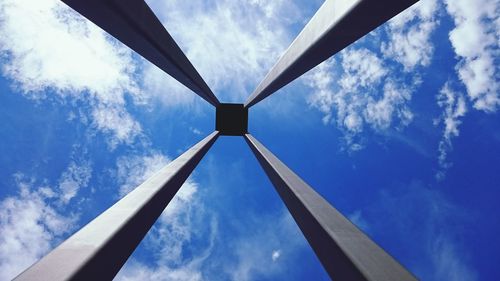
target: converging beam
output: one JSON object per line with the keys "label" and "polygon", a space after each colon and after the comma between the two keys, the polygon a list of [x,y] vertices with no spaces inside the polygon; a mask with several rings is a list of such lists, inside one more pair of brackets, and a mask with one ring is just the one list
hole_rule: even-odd
{"label": "converging beam", "polygon": [[332,56],[413,4],[419,0],[326,0],[309,22],[258,86],[245,103],[245,107],[249,107],[264,99],[317,65]]}
{"label": "converging beam", "polygon": [[345,281],[357,280],[384,281],[413,281],[417,280],[414,276],[347,219],[259,142],[249,134],[245,134],[245,139],[298,225],[330,277],[334,280]]}
{"label": "converging beam", "polygon": [[219,101],[182,51],[146,3],[142,0],[61,0],[69,6],[139,54],[193,91],[208,102],[215,106],[219,105]]}
{"label": "converging beam", "polygon": [[219,133],[215,131],[155,174],[69,238],[40,260],[18,276],[14,280],[47,281],[72,280],[112,280],[154,223],[177,192],[190,174],[218,137]]}

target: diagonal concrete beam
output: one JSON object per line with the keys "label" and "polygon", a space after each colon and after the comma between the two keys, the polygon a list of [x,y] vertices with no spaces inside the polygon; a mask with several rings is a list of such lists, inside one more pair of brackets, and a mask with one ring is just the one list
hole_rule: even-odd
{"label": "diagonal concrete beam", "polygon": [[143,57],[167,73],[211,104],[217,106],[219,101],[182,51],[146,3],[142,0],[62,0],[62,1],[92,22],[135,51]]}
{"label": "diagonal concrete beam", "polygon": [[361,281],[365,280],[374,281],[414,281],[418,280],[393,258],[346,218],[330,204],[251,135],[246,133],[245,139],[258,160],[307,240],[313,249],[326,271],[333,280],[346,281]]}
{"label": "diagonal concrete beam", "polygon": [[380,25],[384,23],[419,0],[326,0],[309,22],[300,33],[244,104],[247,108],[257,103],[275,92],[314,67],[351,44]]}
{"label": "diagonal concrete beam", "polygon": [[71,280],[112,280],[185,181],[195,167],[217,139],[219,132],[215,131],[181,155],[97,217],[53,250],[39,261],[18,276],[13,280],[48,281]]}

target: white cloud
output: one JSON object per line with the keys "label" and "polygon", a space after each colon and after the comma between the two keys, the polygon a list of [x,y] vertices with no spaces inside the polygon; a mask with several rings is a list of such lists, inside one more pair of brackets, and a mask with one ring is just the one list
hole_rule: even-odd
{"label": "white cloud", "polygon": [[71,199],[75,197],[80,189],[87,186],[91,177],[92,169],[91,165],[89,161],[83,161],[80,163],[76,163],[75,161],[71,161],[69,165],[65,171],[64,171],[59,180],[59,185],[58,187],[60,195],[59,194],[60,201],[63,205],[69,203]]}
{"label": "white cloud", "polygon": [[[409,106],[414,93],[422,83],[420,69],[431,64],[434,51],[434,46],[431,39],[432,34],[439,24],[439,2],[435,0],[422,0],[390,20],[380,32],[372,33],[375,39],[382,42],[373,47],[369,44],[364,44],[365,47],[350,46],[336,56],[337,65],[331,59],[318,66],[306,75],[305,83],[312,88],[313,92],[308,98],[308,104],[317,109],[324,114],[323,120],[324,124],[334,123],[342,131],[349,150],[358,150],[363,147],[364,140],[361,133],[368,128],[382,135],[389,136],[387,132],[393,129],[401,130],[410,124],[413,120],[414,114]],[[399,65],[403,66],[403,72],[399,71]],[[385,32],[387,39],[382,39]]]}
{"label": "white cloud", "polygon": [[[247,227],[255,223],[259,224],[258,231],[245,231],[245,234],[237,237],[231,246],[236,256],[223,261],[225,264],[224,269],[229,275],[231,280],[238,280],[242,281],[253,280],[258,276],[268,279],[272,279],[272,277],[289,271],[290,261],[302,250],[307,246],[306,242],[301,234],[298,228],[287,210],[283,209],[281,213],[277,215],[271,215],[265,216],[261,215],[253,221],[251,217],[245,219]],[[287,240],[282,238],[287,236]]]}
{"label": "white cloud", "polygon": [[[449,32],[449,38],[456,55],[460,60],[456,67],[458,77],[465,86],[468,98],[471,102],[474,109],[489,112],[496,112],[500,104],[498,66],[496,59],[499,53],[500,19],[498,15],[500,8],[498,1],[485,0],[477,1],[462,0],[450,1],[445,1],[447,11],[454,21],[455,27]],[[465,116],[467,109],[465,95],[451,89],[450,83],[446,83],[438,97],[438,105],[444,109],[442,115],[438,121],[442,121],[444,125],[443,137],[439,144],[439,161],[440,169],[436,175],[438,180],[444,179],[446,170],[452,165],[447,159],[447,155],[452,149],[451,138],[459,136],[460,119]]]}
{"label": "white cloud", "polygon": [[370,99],[366,106],[364,113],[366,122],[372,125],[372,127],[381,130],[387,129],[392,125],[394,116],[400,120],[401,125],[405,126],[409,124],[414,116],[407,105],[411,98],[411,89],[402,87],[392,80],[388,80],[384,86],[383,91],[383,97],[377,100]]}
{"label": "white cloud", "polygon": [[158,281],[165,281],[169,280],[182,281],[199,281],[204,280],[200,272],[194,269],[187,267],[175,268],[173,269],[166,266],[150,267],[146,265],[135,260],[128,261],[122,271],[120,271],[115,280],[126,281],[141,281],[145,280]]}
{"label": "white cloud", "polygon": [[134,80],[135,66],[129,50],[61,2],[56,0],[1,0],[0,6],[0,52],[3,57],[3,72],[24,95],[32,99],[59,98],[72,101],[85,101],[91,108],[94,127],[111,134],[112,145],[130,141],[142,132],[140,126],[126,110],[125,94],[129,94],[137,101],[141,100],[141,93]]}
{"label": "white cloud", "polygon": [[[256,0],[240,1],[223,0],[207,4],[203,0],[189,1],[174,0],[168,1],[151,0],[147,1],[186,54],[193,64],[215,93],[224,101],[241,102],[263,77],[291,40],[287,27],[299,19],[300,11],[292,2],[283,0],[275,1],[260,1]],[[149,79],[144,81],[146,88],[161,90],[155,95],[164,95],[166,99],[178,100],[182,102],[189,102],[187,95],[182,88],[175,88],[173,82],[162,78],[153,78],[154,75],[162,75],[156,70],[145,70],[150,74]],[[169,89],[168,95],[165,95],[165,89]],[[227,92],[228,96],[219,96]],[[174,98],[169,96],[174,92]],[[221,93],[221,89],[228,90]]]}
{"label": "white cloud", "polygon": [[345,91],[354,92],[362,88],[371,88],[377,86],[383,77],[387,75],[387,71],[382,60],[374,53],[364,48],[358,49],[347,49],[342,52],[342,65],[344,72],[340,79],[339,84]]}
{"label": "white cloud", "polygon": [[500,105],[500,91],[498,75],[498,65],[495,61],[499,53],[499,46],[500,28],[499,21],[500,3],[495,0],[445,0],[446,7],[447,11],[453,19],[455,23],[455,28],[449,32],[449,38],[456,54],[461,60],[456,67],[457,72],[460,79],[466,87],[468,95],[473,104],[474,108],[488,112],[495,112]]}
{"label": "white cloud", "polygon": [[[344,131],[346,139],[350,149],[359,149],[360,144],[353,142],[354,138],[367,126],[376,131],[386,130],[395,124],[401,127],[407,126],[411,122],[413,115],[408,105],[411,99],[414,85],[408,86],[403,86],[396,77],[391,77],[390,70],[380,58],[373,52],[364,48],[355,49],[351,48],[341,52],[341,70],[337,70],[332,60],[328,60],[321,64],[306,75],[303,81],[315,91],[308,97],[308,104],[324,113],[323,122],[327,124],[334,121],[340,129]],[[335,76],[341,76],[338,80],[334,79]]]}
{"label": "white cloud", "polygon": [[452,165],[447,160],[447,154],[452,148],[451,138],[459,136],[459,126],[461,122],[460,118],[464,117],[467,111],[467,109],[464,95],[451,89],[449,82],[448,82],[442,88],[438,97],[438,105],[443,108],[443,112],[436,124],[443,123],[444,125],[443,136],[439,144],[439,155],[438,159],[441,170],[437,172],[436,176],[438,180],[444,179],[446,169],[447,169]]}
{"label": "white cloud", "polygon": [[369,228],[368,222],[364,219],[363,215],[361,210],[356,210],[348,216],[348,219],[359,228],[364,231],[367,231]]}
{"label": "white cloud", "polygon": [[107,105],[99,104],[92,109],[93,126],[99,130],[114,135],[108,142],[111,148],[113,148],[120,143],[131,144],[135,138],[139,135],[142,129],[140,125],[122,106],[112,105]]}
{"label": "white cloud", "polygon": [[175,80],[175,79],[168,75],[160,69],[153,65],[145,62],[143,68],[144,92],[148,93],[149,97],[154,98],[160,101],[165,105],[169,106],[184,105],[191,105],[195,101],[196,95],[189,89]]}
{"label": "white cloud", "polygon": [[166,156],[156,151],[152,151],[148,154],[142,155],[132,155],[119,157],[117,161],[116,178],[117,181],[120,186],[119,193],[120,197],[124,196],[146,180],[170,162],[170,159]]}
{"label": "white cloud", "polygon": [[273,250],[271,256],[273,262],[275,262],[280,258],[281,254],[281,250]]}
{"label": "white cloud", "polygon": [[189,128],[192,133],[196,135],[203,135],[203,132],[198,129],[194,127],[191,127]]}
{"label": "white cloud", "polygon": [[7,197],[0,202],[0,280],[10,280],[44,255],[53,247],[56,239],[69,232],[74,226],[74,218],[66,216],[58,211],[48,203],[52,199],[59,195],[46,186],[34,191],[33,181],[27,181],[20,175],[16,176],[19,193],[17,196]]}
{"label": "white cloud", "polygon": [[389,42],[382,42],[381,49],[385,57],[390,58],[402,64],[406,72],[410,72],[417,66],[429,66],[430,64],[434,48],[430,38],[438,23],[437,17],[438,5],[436,0],[422,0],[389,21],[387,25],[387,31],[389,38]]}
{"label": "white cloud", "polygon": [[[325,125],[331,122],[333,116],[332,107],[337,103],[339,103],[340,107],[345,107],[345,102],[340,97],[340,99],[331,91],[331,83],[333,83],[333,78],[330,73],[334,62],[334,60],[330,59],[319,65],[304,76],[303,80],[307,85],[316,91],[308,97],[308,103],[312,106],[316,108],[324,114],[324,116],[322,120]],[[350,122],[354,124],[346,124],[347,128],[360,127],[358,118],[356,118]],[[345,114],[339,112],[340,116]]]}

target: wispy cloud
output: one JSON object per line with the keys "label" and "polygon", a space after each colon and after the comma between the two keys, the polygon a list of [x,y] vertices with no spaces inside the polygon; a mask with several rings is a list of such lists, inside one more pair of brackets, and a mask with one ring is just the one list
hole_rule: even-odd
{"label": "wispy cloud", "polygon": [[[463,224],[471,221],[470,215],[465,211],[451,202],[441,192],[425,186],[420,183],[414,182],[408,185],[402,185],[398,189],[388,190],[382,190],[374,202],[365,209],[354,212],[354,214],[363,214],[363,224],[368,224],[367,228],[363,227],[369,234],[374,236],[382,242],[390,238],[391,243],[386,241],[387,245],[406,244],[409,240],[421,246],[406,251],[403,257],[405,265],[422,280],[466,280],[470,281],[477,280],[477,271],[469,264],[468,253],[464,247],[461,238],[464,230]],[[391,229],[389,236],[387,229]]]}
{"label": "wispy cloud", "polygon": [[2,73],[13,82],[15,88],[28,97],[34,99],[61,99],[65,101],[84,101],[92,108],[86,115],[92,119],[93,127],[110,134],[109,141],[112,148],[121,143],[131,143],[135,137],[141,133],[141,126],[125,109],[125,96],[130,95],[136,100],[141,100],[141,94],[134,77],[136,70],[131,51],[61,2],[56,0],[42,0],[38,1],[22,0],[1,0],[0,5],[0,50],[2,56]]}
{"label": "wispy cloud", "polygon": [[433,253],[432,258],[436,270],[435,275],[437,280],[473,281],[478,279],[478,273],[466,264],[467,255],[456,242],[451,239],[447,236],[442,234],[435,237],[431,244],[432,252]]}
{"label": "wispy cloud", "polygon": [[[283,209],[276,213],[267,214],[243,212],[235,222],[221,221],[221,218],[228,219],[227,214],[219,214],[212,198],[203,192],[208,189],[191,177],[182,187],[145,238],[138,250],[139,254],[132,257],[117,276],[117,280],[253,280],[259,276],[270,278],[289,273],[289,267],[299,259],[299,253],[305,249],[307,245],[290,215]],[[167,157],[158,152],[151,152],[150,154],[121,158],[117,165],[123,180],[129,178],[136,179],[124,185],[132,188],[150,174],[156,164],[167,161]],[[286,240],[281,239],[286,236]]]}
{"label": "wispy cloud", "polygon": [[157,221],[144,240],[148,255],[154,257],[155,263],[132,258],[123,268],[117,276],[117,280],[203,280],[202,266],[211,253],[218,228],[217,219],[205,210],[205,206],[196,195],[199,186],[193,180],[188,180],[181,188]]}
{"label": "wispy cloud", "polygon": [[146,180],[170,162],[169,158],[161,153],[156,151],[149,151],[151,152],[143,155],[136,155],[122,156],[117,159],[116,168],[113,174],[116,176],[116,182],[120,185],[119,192],[120,197],[124,196]]}
{"label": "wispy cloud", "polygon": [[[131,258],[125,265],[116,277],[117,280],[202,280],[202,273],[201,268],[205,259],[210,255],[217,230],[217,219],[205,210],[205,204],[197,197],[198,185],[193,179],[188,179],[170,202],[157,221],[148,233],[143,242],[142,250],[153,259]],[[170,162],[169,157],[157,151],[152,150],[145,154],[118,157],[114,174],[120,186],[119,190],[120,196],[124,196]],[[202,246],[203,243],[209,243]]]}
{"label": "wispy cloud", "polygon": [[449,38],[457,56],[461,59],[456,68],[459,77],[466,87],[468,96],[473,103],[474,108],[488,112],[496,112],[500,104],[499,70],[497,58],[499,53],[500,21],[499,15],[500,11],[500,3],[495,0],[445,0],[446,10],[454,20],[455,28],[449,32]]}
{"label": "wispy cloud", "polygon": [[434,46],[431,41],[431,36],[439,23],[438,16],[438,2],[434,0],[423,0],[400,14],[388,22],[383,29],[379,29],[367,36],[381,42],[375,46],[362,40],[344,50],[333,59],[325,62],[308,73],[303,81],[314,90],[308,98],[308,104],[317,109],[324,114],[323,123],[327,124],[333,123],[343,132],[347,147],[351,150],[358,150],[362,148],[364,141],[361,134],[366,128],[382,134],[387,130],[394,129],[399,130],[409,125],[413,119],[414,114],[409,105],[413,94],[421,84],[420,74],[421,68],[430,66],[434,50]]}
{"label": "wispy cloud", "polygon": [[406,72],[413,71],[416,66],[429,66],[431,62],[432,56],[434,51],[434,47],[430,39],[433,32],[438,24],[437,14],[438,2],[435,0],[422,0],[417,3],[388,22],[386,26],[389,38],[389,42],[382,42],[381,49],[385,57],[394,60],[402,64]]}
{"label": "wispy cloud", "polygon": [[201,273],[197,270],[189,267],[171,268],[164,266],[152,267],[133,259],[128,261],[125,267],[120,272],[115,279],[123,281],[140,281],[144,280],[159,281],[167,280],[186,281],[198,281],[203,280]]}
{"label": "wispy cloud", "polygon": [[194,127],[190,127],[189,129],[193,134],[198,135],[203,135],[203,132],[199,130],[200,129]]}
{"label": "wispy cloud", "polygon": [[359,228],[366,232],[369,228],[369,226],[367,222],[364,218],[361,210],[357,210],[352,213],[348,215],[348,219]]}
{"label": "wispy cloud", "polygon": [[495,63],[500,49],[498,38],[500,34],[499,16],[500,4],[496,1],[485,0],[477,1],[462,0],[452,1],[445,0],[446,9],[456,25],[449,33],[449,39],[459,62],[455,67],[459,79],[466,87],[466,94],[462,94],[459,90],[453,89],[453,81],[448,81],[442,88],[437,96],[438,104],[443,110],[440,117],[435,121],[435,125],[444,124],[443,136],[439,143],[439,169],[436,174],[437,180],[444,180],[447,171],[453,164],[446,158],[452,149],[452,138],[459,136],[459,127],[468,110],[466,102],[470,101],[472,105],[470,109],[480,110],[489,113],[496,112],[500,104],[498,69],[498,63]]}
{"label": "wispy cloud", "polygon": [[[231,239],[225,238],[220,238],[218,219],[219,215],[203,200],[204,196],[199,193],[199,184],[192,180],[188,180],[170,203],[154,226],[145,238],[142,249],[143,253],[152,259],[132,258],[119,273],[116,280],[213,280],[217,279],[240,280],[253,280],[258,276],[265,276],[271,278],[287,272],[289,266],[297,260],[298,253],[306,247],[306,243],[290,215],[284,210],[278,214],[259,215],[253,214],[240,218],[244,223],[244,229],[254,229],[259,231],[231,232]],[[281,237],[287,236],[285,242]]]}
{"label": "wispy cloud", "polygon": [[273,262],[276,262],[281,256],[281,250],[273,250],[271,257]]}
{"label": "wispy cloud", "polygon": [[[130,105],[151,105],[152,99],[163,101],[163,105],[191,105],[200,100],[186,88],[151,64],[141,59],[138,64],[134,59],[133,52],[58,0],[41,0],[34,3],[28,0],[1,0],[0,5],[0,51],[3,56],[3,74],[12,81],[16,89],[31,99],[48,99],[71,104],[83,101],[85,109],[78,109],[78,114],[73,113],[70,118],[78,118],[85,124],[105,134],[111,149],[121,144],[133,144],[143,132],[141,125],[126,108]],[[202,1],[153,1],[149,3],[217,95],[226,94],[221,100],[241,102],[264,75],[292,39],[288,28],[298,21],[302,21],[300,8],[287,1],[245,1],[241,2],[227,1],[207,4]]]}
{"label": "wispy cloud", "polygon": [[464,95],[451,89],[450,83],[448,81],[442,88],[438,97],[438,104],[443,110],[442,114],[439,119],[436,120],[436,125],[442,123],[444,124],[443,136],[439,144],[439,155],[438,159],[441,170],[437,172],[436,177],[439,180],[444,179],[446,170],[451,167],[451,163],[447,161],[447,155],[452,148],[451,138],[459,136],[459,127],[461,123],[461,119],[465,116],[467,109]]}
{"label": "wispy cloud", "polygon": [[[258,231],[246,231],[242,236],[236,236],[231,248],[235,256],[231,256],[223,261],[226,273],[230,276],[229,280],[239,280],[244,281],[253,280],[258,276],[269,278],[283,274],[287,271],[299,252],[304,249],[307,245],[291,216],[286,210],[282,210],[282,212],[277,214],[269,214],[266,217],[261,215],[257,218],[246,217],[247,225],[259,224]],[[288,237],[284,241],[282,237]]]}
{"label": "wispy cloud", "polygon": [[332,60],[326,62],[318,66],[305,77],[304,82],[314,90],[308,99],[308,103],[325,114],[323,120],[325,124],[332,122],[344,131],[348,146],[352,149],[359,149],[359,144],[354,139],[367,127],[377,131],[384,130],[396,123],[400,126],[406,126],[411,122],[413,115],[408,106],[414,89],[413,85],[405,86],[390,74],[390,69],[376,53],[364,48],[355,49],[351,48],[342,52],[340,58],[342,69],[342,73],[336,85],[334,77],[339,76]]}
{"label": "wispy cloud", "polygon": [[320,109],[325,115],[323,121],[329,123],[333,117],[332,113],[336,112],[336,122],[339,127],[344,128],[349,132],[354,133],[358,133],[362,131],[365,120],[363,112],[367,104],[373,101],[368,92],[373,92],[381,83],[382,78],[387,75],[387,70],[382,61],[376,54],[364,48],[358,49],[347,49],[341,53],[341,64],[343,72],[338,83],[338,90],[334,88],[332,73],[333,63],[328,61],[313,70],[306,78],[305,82],[316,90],[309,98],[309,104]]}
{"label": "wispy cloud", "polygon": [[59,180],[58,191],[60,194],[60,202],[63,204],[68,204],[77,194],[80,189],[87,186],[91,177],[92,169],[90,161],[83,161],[77,162],[72,160],[66,170],[64,171]]}
{"label": "wispy cloud", "polygon": [[[263,77],[291,40],[288,28],[290,24],[300,20],[300,11],[294,3],[282,0],[276,1],[234,1],[228,0],[206,3],[202,0],[188,1],[175,0],[165,1],[151,0],[147,1],[185,52],[187,56],[205,79],[209,85],[220,97],[224,101],[241,102]],[[184,90],[174,86],[175,82],[163,79],[150,79],[154,76],[162,74],[153,70],[145,70],[152,75],[145,82],[146,88],[162,90],[157,95],[163,95],[166,100],[171,99],[169,95],[164,96],[165,88],[175,92]],[[185,93],[180,93],[175,96],[184,100]]]}
{"label": "wispy cloud", "polygon": [[7,197],[0,202],[0,280],[10,280],[44,255],[53,247],[55,242],[74,228],[76,216],[62,213],[57,210],[50,202],[61,199],[58,193],[53,191],[50,187],[43,186],[39,187],[35,186],[35,181],[25,177],[19,173],[15,177],[19,191],[18,195]]}

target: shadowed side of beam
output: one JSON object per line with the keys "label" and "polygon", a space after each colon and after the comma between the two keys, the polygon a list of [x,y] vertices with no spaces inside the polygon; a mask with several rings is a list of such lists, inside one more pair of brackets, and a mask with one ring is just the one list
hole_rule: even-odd
{"label": "shadowed side of beam", "polygon": [[393,258],[354,225],[276,157],[251,135],[246,133],[245,139],[259,162],[287,207],[291,214],[327,272],[332,279],[342,281],[362,280],[379,281],[413,281],[418,280]]}
{"label": "shadowed side of beam", "polygon": [[47,281],[72,280],[112,280],[185,181],[218,137],[219,132],[215,131],[159,171],[65,241],[36,263],[16,277],[15,280]]}
{"label": "shadowed side of beam", "polygon": [[244,104],[247,108],[257,103],[275,92],[314,67],[351,44],[418,1],[419,0],[326,0],[309,22],[258,86]]}
{"label": "shadowed side of beam", "polygon": [[217,106],[219,101],[168,32],[149,7],[143,0],[60,0],[72,8],[92,22],[129,47],[146,59],[167,73],[211,104]]}

